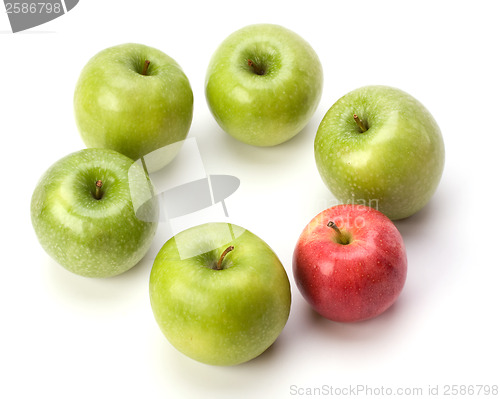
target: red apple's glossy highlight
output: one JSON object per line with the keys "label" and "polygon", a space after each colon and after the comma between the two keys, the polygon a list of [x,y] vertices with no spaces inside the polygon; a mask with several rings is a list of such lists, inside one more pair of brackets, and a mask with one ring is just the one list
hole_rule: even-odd
{"label": "red apple's glossy highlight", "polygon": [[351,205],[334,206],[318,214],[306,227],[299,238],[293,256],[293,273],[299,290],[308,303],[321,315],[331,320],[343,322],[354,322],[374,318],[389,308],[399,296],[405,283],[407,272],[407,258],[403,240],[398,230],[388,217],[375,209],[362,205]]}

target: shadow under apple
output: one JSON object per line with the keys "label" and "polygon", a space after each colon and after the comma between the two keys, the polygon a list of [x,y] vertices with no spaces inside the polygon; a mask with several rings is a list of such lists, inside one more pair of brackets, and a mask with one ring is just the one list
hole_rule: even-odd
{"label": "shadow under apple", "polygon": [[386,340],[388,335],[392,334],[401,327],[401,314],[405,312],[405,301],[401,296],[393,305],[380,315],[372,319],[354,322],[339,322],[330,320],[322,316],[310,307],[305,310],[305,319],[313,328],[316,333],[323,337],[331,337],[331,339],[339,340],[345,343],[351,342],[357,344],[361,341],[373,343]]}
{"label": "shadow under apple", "polygon": [[467,204],[461,204],[462,198],[460,186],[455,182],[446,179],[441,182],[440,186],[433,197],[423,209],[406,219],[394,221],[404,240],[408,259],[408,272],[406,284],[404,291],[414,301],[425,302],[436,295],[438,296],[445,295],[443,288],[451,285],[461,271],[457,266],[459,257],[466,256],[463,252],[467,247],[467,239],[463,232],[469,216],[465,211]]}
{"label": "shadow under apple", "polygon": [[214,121],[209,128],[204,134],[196,138],[201,142],[200,146],[218,154],[224,154],[225,157],[229,157],[233,164],[236,161],[252,166],[252,168],[261,168],[269,172],[269,167],[273,167],[277,172],[283,168],[300,168],[302,163],[297,161],[304,157],[304,148],[309,148],[311,158],[313,153],[313,143],[317,127],[321,120],[317,113],[299,133],[289,140],[281,144],[269,147],[263,147],[253,146],[239,141],[223,131]]}
{"label": "shadow under apple", "polygon": [[119,275],[106,278],[94,278],[79,276],[65,269],[48,256],[44,265],[45,273],[44,281],[48,291],[57,298],[60,303],[68,304],[73,307],[80,308],[86,312],[92,309],[99,313],[114,312],[117,308],[126,309],[141,300],[142,296],[147,295],[149,277],[152,261],[149,252],[141,261],[129,270]]}
{"label": "shadow under apple", "polygon": [[[267,381],[271,382],[274,377],[269,371],[271,367],[279,367],[283,359],[283,353],[286,349],[282,333],[270,347],[260,355],[247,362],[231,366],[218,366],[208,365],[194,360],[179,352],[170,345],[167,340],[163,340],[163,349],[161,353],[162,360],[159,368],[164,371],[165,382],[173,380],[181,380],[184,387],[191,397],[201,397],[208,392],[215,398],[219,393],[223,396],[229,392],[244,392],[250,388],[255,389],[255,384],[259,385],[266,393]],[[196,376],[196,384],[193,385],[193,376]],[[155,344],[155,348],[160,347]]]}

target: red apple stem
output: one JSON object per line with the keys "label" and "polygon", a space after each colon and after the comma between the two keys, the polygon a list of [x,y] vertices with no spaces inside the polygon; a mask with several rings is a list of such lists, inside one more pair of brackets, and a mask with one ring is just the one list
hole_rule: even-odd
{"label": "red apple stem", "polygon": [[147,73],[150,63],[150,61],[149,60],[145,60],[142,72],[140,73],[145,76],[147,75]]}
{"label": "red apple stem", "polygon": [[252,60],[248,59],[247,64],[248,62],[248,66],[250,66],[255,74],[260,75],[264,75],[264,69],[255,64]]}
{"label": "red apple stem", "polygon": [[363,122],[358,116],[357,114],[354,114],[353,117],[356,123],[360,129],[363,133],[367,131],[367,128],[366,128],[364,123]]}
{"label": "red apple stem", "polygon": [[345,236],[335,223],[333,221],[329,221],[327,225],[327,227],[331,228],[335,231],[337,235],[338,243],[345,245],[349,244],[349,238]]}
{"label": "red apple stem", "polygon": [[233,250],[234,250],[234,246],[230,246],[224,250],[219,259],[217,265],[217,270],[221,270],[222,268],[222,263],[226,255]]}
{"label": "red apple stem", "polygon": [[327,227],[329,227],[333,229],[338,233],[336,234],[341,234],[341,232],[337,225],[332,221],[329,221],[327,225]]}
{"label": "red apple stem", "polygon": [[102,191],[101,189],[103,184],[102,180],[97,180],[96,183],[95,199],[100,200],[102,197]]}

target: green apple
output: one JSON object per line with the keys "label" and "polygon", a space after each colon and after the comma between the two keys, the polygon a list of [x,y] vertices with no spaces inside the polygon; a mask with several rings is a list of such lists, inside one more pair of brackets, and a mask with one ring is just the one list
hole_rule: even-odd
{"label": "green apple", "polygon": [[235,32],[225,39],[212,56],[207,70],[205,94],[210,110],[221,128],[230,135],[245,143],[257,146],[273,146],[289,140],[303,129],[312,116],[318,105],[322,93],[323,77],[321,64],[315,51],[305,40],[295,33],[281,26],[269,24],[258,24],[245,27]]}
{"label": "green apple", "polygon": [[150,154],[148,158],[148,170],[152,171],[160,169],[174,158],[187,135],[192,121],[193,111],[193,93],[188,79],[177,62],[164,53],[154,48],[139,44],[128,43],[108,48],[100,52],[88,61],[81,73],[74,94],[74,107],[76,122],[82,138],[87,147],[108,148],[119,152],[135,160]]}
{"label": "green apple", "polygon": [[162,331],[173,346],[186,355],[200,362],[216,365],[235,365],[252,359],[264,352],[277,338],[286,324],[290,310],[291,299],[290,284],[286,273],[278,257],[264,241],[250,232],[238,226],[226,223],[207,223],[183,231],[166,242],[155,259],[150,278],[150,298],[154,315]]}
{"label": "green apple", "polygon": [[115,151],[106,149],[84,149],[64,157],[50,167],[41,178],[34,191],[31,202],[31,220],[38,239],[45,251],[62,266],[74,273],[88,277],[110,277],[127,271],[141,260],[151,245],[156,230],[158,217],[158,206],[154,191],[147,174],[139,163],[135,163],[129,158]]}
{"label": "green apple", "polygon": [[444,168],[444,143],[439,127],[429,111],[417,100],[405,92],[395,88],[384,86],[366,86],[353,91],[338,100],[325,115],[318,129],[314,145],[316,163],[323,181],[338,200],[343,203],[353,203],[371,206],[384,213],[393,220],[405,218],[415,213],[425,206],[437,188]]}

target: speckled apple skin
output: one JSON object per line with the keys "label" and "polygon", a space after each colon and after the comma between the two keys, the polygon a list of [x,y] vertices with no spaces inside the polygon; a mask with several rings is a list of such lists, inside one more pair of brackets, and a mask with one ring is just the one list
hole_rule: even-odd
{"label": "speckled apple skin", "polygon": [[[405,218],[414,214],[426,205],[436,190],[442,175],[445,157],[444,144],[440,129],[429,111],[418,101],[410,95],[398,89],[386,86],[367,86],[352,91],[337,101],[325,115],[318,129],[314,145],[316,163],[321,177],[334,196],[342,203],[352,203],[373,206],[393,220]],[[362,133],[353,118],[354,113],[369,127],[366,132]]]}
{"label": "speckled apple skin", "polygon": [[[81,71],[74,93],[74,110],[76,123],[84,143],[90,148],[106,148],[115,150],[135,160],[162,148],[185,139],[191,126],[193,111],[193,93],[188,79],[177,62],[166,54],[155,48],[135,43],[127,43],[104,49],[91,58]],[[160,169],[175,156],[165,156],[163,162],[159,161],[154,169]],[[146,60],[150,61],[147,76],[141,74]]]}
{"label": "speckled apple skin", "polygon": [[[321,315],[333,321],[346,322],[354,322],[374,318],[389,308],[396,300],[403,289],[407,273],[407,258],[403,239],[394,224],[382,213],[366,206],[349,204],[335,206],[318,214],[305,228],[299,238],[293,254],[293,274],[299,290],[307,302]],[[352,240],[347,246],[336,241],[337,233],[327,225],[329,221],[333,221],[341,231],[350,235]]]}
{"label": "speckled apple skin", "polygon": [[[301,131],[313,115],[320,101],[323,84],[323,72],[319,58],[311,46],[299,35],[279,25],[267,24],[256,24],[247,26],[233,33],[223,41],[211,58],[206,75],[205,93],[208,105],[216,121],[224,131],[242,142],[256,146],[273,146],[289,140]],[[263,76],[254,73],[247,60],[268,65],[266,72]]]}
{"label": "speckled apple skin", "polygon": [[[31,216],[32,224],[41,245],[48,254],[61,265],[73,273],[88,277],[111,277],[127,271],[139,262],[150,247],[156,231],[158,216],[158,205],[149,179],[141,168],[127,157],[114,151],[105,149],[86,149],[68,155],[51,166],[40,179],[33,193],[31,203]],[[141,221],[136,216],[131,196],[131,185],[134,195],[142,198]],[[102,198],[98,200],[94,198],[96,180],[102,180]]]}
{"label": "speckled apple skin", "polygon": [[[163,333],[174,347],[186,355],[200,362],[223,366],[236,365],[250,360],[261,354],[277,339],[288,319],[291,302],[290,284],[286,272],[276,254],[263,240],[242,227],[225,223],[207,223],[181,232],[166,242],[156,257],[150,276],[150,298],[154,315]],[[182,259],[179,254],[179,244],[202,248],[200,255]],[[224,257],[221,270],[212,269],[225,249],[231,245],[235,248]],[[233,240],[223,240],[229,228],[234,236]]]}

